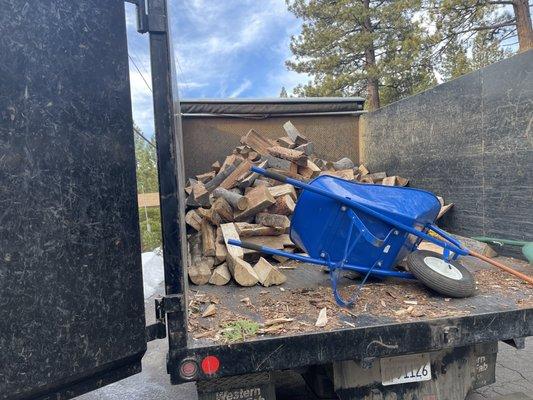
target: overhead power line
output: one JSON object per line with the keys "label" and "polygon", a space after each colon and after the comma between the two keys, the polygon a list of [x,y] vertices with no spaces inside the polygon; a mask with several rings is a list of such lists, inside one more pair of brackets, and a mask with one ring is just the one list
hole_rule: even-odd
{"label": "overhead power line", "polygon": [[152,88],[151,87],[148,83],[143,74],[132,57],[128,54],[129,59],[131,60],[133,65],[140,75],[142,79],[146,85],[148,89],[152,92]]}
{"label": "overhead power line", "polygon": [[156,146],[149,140],[143,135],[143,133],[134,126],[133,129],[135,133],[139,136],[151,146],[155,149],[156,149]]}

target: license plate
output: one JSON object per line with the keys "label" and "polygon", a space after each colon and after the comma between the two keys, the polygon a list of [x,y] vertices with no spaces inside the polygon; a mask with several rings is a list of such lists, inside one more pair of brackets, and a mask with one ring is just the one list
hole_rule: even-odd
{"label": "license plate", "polygon": [[383,386],[414,382],[426,381],[431,379],[431,367],[429,354],[425,353],[422,354],[410,355],[386,358],[381,358],[380,360],[382,384]]}

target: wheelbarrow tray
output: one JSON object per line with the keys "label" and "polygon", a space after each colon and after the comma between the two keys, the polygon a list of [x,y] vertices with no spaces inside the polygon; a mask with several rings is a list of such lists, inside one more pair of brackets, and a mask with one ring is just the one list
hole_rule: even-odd
{"label": "wheelbarrow tray", "polygon": [[[397,221],[421,231],[434,222],[440,209],[440,203],[435,195],[427,191],[411,188],[357,183],[328,175],[324,175],[316,178],[308,184],[352,200]],[[290,227],[290,238],[314,259],[328,257],[334,262],[340,262],[338,258],[344,255],[346,242],[353,239],[348,238],[352,220],[346,211],[347,207],[334,199],[307,190],[303,190],[297,202]],[[365,240],[359,240],[349,251],[345,262],[369,268],[379,259],[382,269],[391,269],[411,251],[419,238],[406,232],[395,229],[392,225],[362,211],[352,209],[370,232],[380,240],[385,240],[392,230],[393,234],[384,246],[376,246]]]}

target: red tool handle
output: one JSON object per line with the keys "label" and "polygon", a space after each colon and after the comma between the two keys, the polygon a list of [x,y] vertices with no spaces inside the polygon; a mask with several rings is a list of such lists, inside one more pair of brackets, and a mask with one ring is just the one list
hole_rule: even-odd
{"label": "red tool handle", "polygon": [[469,254],[473,256],[489,263],[504,271],[509,273],[527,282],[533,286],[533,277],[529,276],[503,264],[489,258],[473,251],[469,249]]}

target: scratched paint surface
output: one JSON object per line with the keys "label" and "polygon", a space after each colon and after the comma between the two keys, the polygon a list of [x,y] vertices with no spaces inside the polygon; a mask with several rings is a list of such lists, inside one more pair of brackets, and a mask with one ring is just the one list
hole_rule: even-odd
{"label": "scratched paint surface", "polygon": [[0,399],[27,397],[36,389],[49,389],[56,383],[81,378],[92,371],[107,369],[109,363],[142,354],[146,347],[144,339],[144,312],[135,187],[135,169],[125,30],[124,5],[122,1],[95,0],[86,1],[6,0],[1,2],[0,28],[0,165]]}
{"label": "scratched paint surface", "polygon": [[444,227],[462,235],[482,235],[533,241],[533,138],[533,51],[529,51],[437,87],[421,94],[393,104],[362,118],[362,158],[371,171],[385,170],[410,178],[412,186],[429,189],[444,197],[447,203],[453,202],[455,206],[443,219]]}

